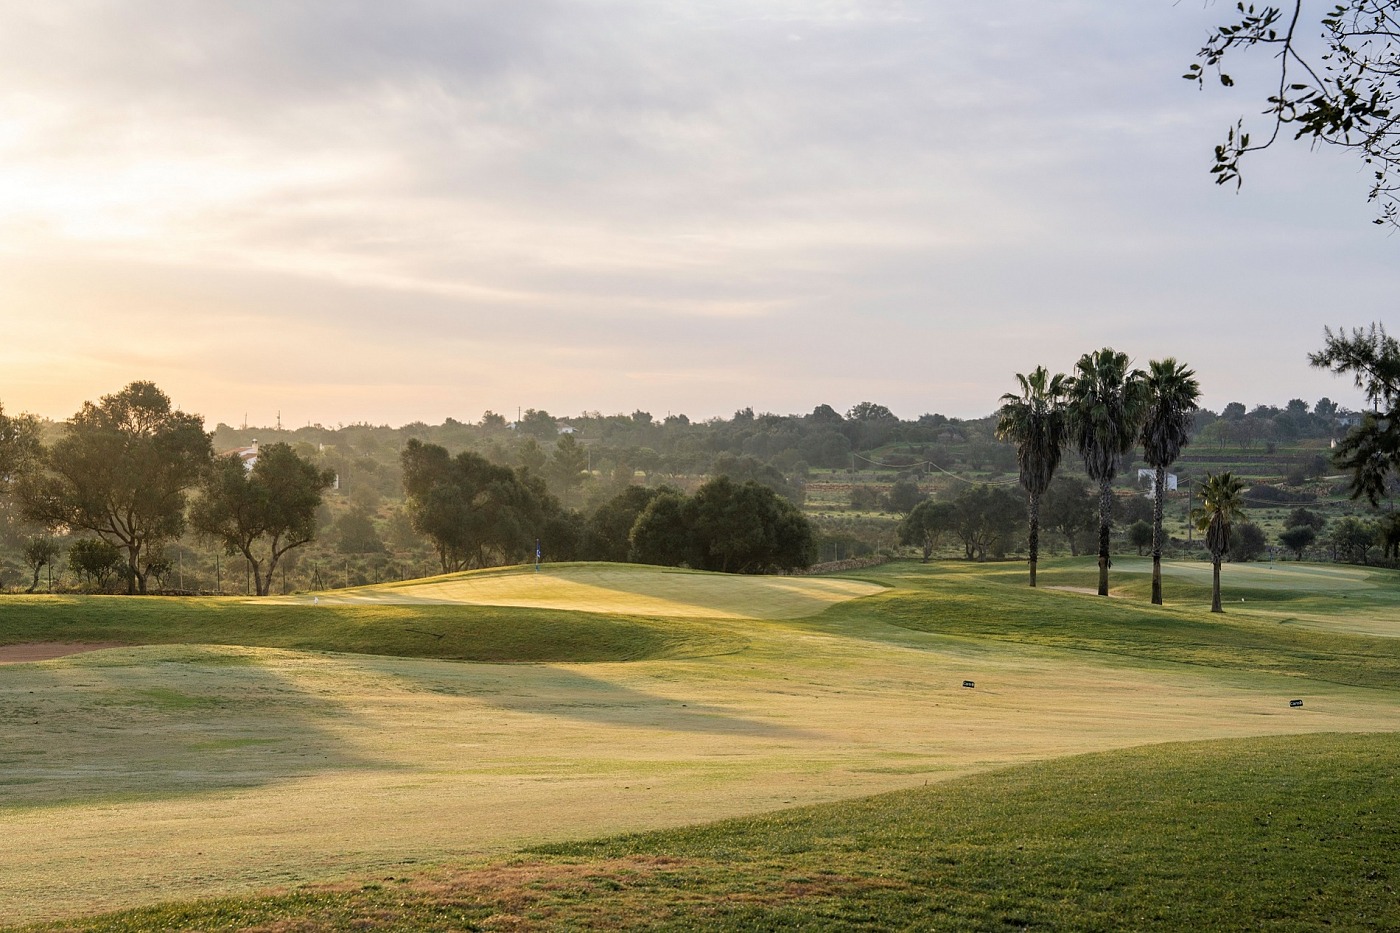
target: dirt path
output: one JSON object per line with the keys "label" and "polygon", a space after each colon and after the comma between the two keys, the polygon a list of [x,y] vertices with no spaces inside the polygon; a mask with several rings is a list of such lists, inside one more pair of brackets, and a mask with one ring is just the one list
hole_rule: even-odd
{"label": "dirt path", "polygon": [[21,663],[49,660],[85,652],[121,646],[117,643],[103,642],[101,643],[35,643],[0,646],[0,664]]}

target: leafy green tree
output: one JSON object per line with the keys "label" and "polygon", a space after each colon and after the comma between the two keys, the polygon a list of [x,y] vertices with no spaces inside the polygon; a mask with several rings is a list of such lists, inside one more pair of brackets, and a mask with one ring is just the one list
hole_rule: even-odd
{"label": "leafy green tree", "polygon": [[1144,548],[1153,545],[1154,536],[1152,523],[1139,520],[1128,526],[1127,533],[1129,544],[1136,548],[1138,556],[1142,555]]}
{"label": "leafy green tree", "polygon": [[952,531],[963,544],[965,559],[984,561],[990,556],[999,557],[1006,553],[1008,543],[1024,513],[1024,505],[1018,497],[1005,488],[982,484],[966,489],[952,501]]}
{"label": "leafy green tree", "polygon": [[559,437],[545,469],[546,476],[565,502],[569,501],[572,492],[587,480],[588,452],[570,433]]}
{"label": "leafy green tree", "polygon": [[1373,323],[1367,332],[1357,328],[1348,333],[1326,329],[1324,349],[1309,355],[1309,362],[1316,367],[1329,369],[1336,374],[1352,374],[1357,387],[1363,391],[1373,409],[1364,414],[1361,424],[1351,430],[1336,448],[1333,462],[1352,473],[1352,498],[1366,497],[1374,507],[1385,494],[1387,480],[1400,462],[1400,344],[1386,333],[1383,326]]}
{"label": "leafy green tree", "polygon": [[1224,143],[1215,147],[1215,164],[1211,170],[1217,184],[1241,184],[1240,161],[1246,154],[1271,147],[1285,129],[1313,146],[1332,146],[1359,155],[1373,181],[1369,198],[1381,205],[1377,223],[1399,224],[1400,186],[1394,176],[1400,161],[1397,126],[1400,108],[1400,6],[1395,0],[1338,0],[1320,16],[1323,44],[1316,52],[1300,32],[1303,25],[1303,0],[1280,6],[1237,5],[1238,16],[1214,30],[1183,77],[1202,85],[1212,72],[1226,88],[1234,86],[1234,79],[1220,67],[1223,60],[1239,51],[1261,46],[1269,50],[1276,65],[1276,81],[1270,81],[1265,115],[1272,125],[1264,141],[1254,141],[1240,120],[1230,129]]}
{"label": "leafy green tree", "polygon": [[816,542],[810,523],[798,508],[766,486],[751,480],[740,484],[724,475],[707,481],[689,498],[668,491],[658,494],[639,515],[631,533],[634,561],[667,565],[686,565],[699,569],[733,573],[760,573],[789,570],[810,566]]}
{"label": "leafy green tree", "polygon": [[1099,485],[1099,566],[1098,595],[1107,596],[1113,499],[1111,484],[1118,472],[1122,458],[1134,447],[1150,402],[1145,376],[1139,369],[1130,371],[1128,355],[1106,348],[1080,357],[1068,391],[1069,433],[1091,480]]}
{"label": "leafy green tree", "polygon": [[84,538],[73,541],[68,550],[68,565],[73,572],[81,575],[89,585],[95,584],[98,591],[105,591],[110,580],[125,568],[125,560],[121,551],[117,546],[105,540],[94,538]]}
{"label": "leafy green tree", "polygon": [[1212,613],[1222,612],[1220,592],[1220,574],[1222,558],[1229,550],[1232,527],[1245,520],[1243,508],[1245,483],[1230,472],[1207,473],[1198,490],[1201,505],[1194,509],[1191,516],[1197,530],[1205,533],[1205,541],[1212,558],[1213,572]]}
{"label": "leafy green tree", "polygon": [[526,437],[520,445],[517,451],[517,462],[521,468],[537,475],[543,473],[549,461],[548,455],[534,437]]}
{"label": "leafy green tree", "polygon": [[1231,561],[1240,563],[1259,559],[1267,551],[1267,535],[1261,527],[1251,521],[1243,521],[1234,528],[1231,536],[1229,552]]}
{"label": "leafy green tree", "polygon": [[916,481],[908,478],[900,478],[893,483],[886,497],[885,502],[889,510],[901,514],[906,515],[922,501],[923,495]]}
{"label": "leafy green tree", "polygon": [[42,453],[39,437],[38,419],[28,413],[8,417],[0,404],[0,495],[8,494],[15,480],[34,466]]}
{"label": "leafy green tree", "polygon": [[1046,529],[1064,535],[1072,556],[1078,556],[1080,537],[1093,530],[1097,522],[1095,495],[1086,484],[1073,478],[1061,476],[1052,481],[1044,497],[1041,512],[1042,523]]}
{"label": "leafy green tree", "polygon": [[955,520],[955,506],[950,502],[937,502],[926,498],[914,508],[898,527],[900,544],[918,546],[922,551],[922,562],[927,563],[944,537],[952,532]]}
{"label": "leafy green tree", "polygon": [[583,531],[582,552],[584,559],[617,562],[629,561],[632,546],[629,536],[639,516],[653,500],[664,491],[675,492],[667,487],[656,489],[636,485],[628,487],[596,509],[587,521]]}
{"label": "leafy green tree", "polygon": [[99,404],[85,403],[45,458],[45,467],[22,482],[20,490],[23,512],[28,519],[53,528],[63,527],[91,532],[126,552],[127,593],[146,592],[147,576],[163,542],[177,538],[184,531],[187,494],[203,474],[212,458],[210,435],[203,430],[202,418],[172,408],[169,398],[151,382],[133,382],[117,394],[104,396]]}
{"label": "leafy green tree", "polygon": [[1316,529],[1306,524],[1287,526],[1279,535],[1280,544],[1294,552],[1296,559],[1301,561],[1304,556],[1304,551],[1316,541],[1318,533]]}
{"label": "leafy green tree", "polygon": [[322,470],[302,458],[288,445],[280,442],[263,446],[251,471],[237,456],[217,457],[200,486],[200,494],[190,509],[190,524],[199,534],[223,545],[227,553],[244,555],[252,571],[256,595],[267,596],[279,562],[288,551],[313,541],[316,529],[316,517],[324,492],[335,482],[334,470]]}
{"label": "leafy green tree", "polygon": [[1048,488],[1058,467],[1066,439],[1065,375],[1052,375],[1041,365],[1029,375],[1015,374],[1021,388],[1020,394],[1008,393],[1002,396],[996,431],[997,437],[1015,444],[1021,485],[1027,493],[1030,586],[1035,588],[1038,563],[1041,499]]}
{"label": "leafy green tree", "polygon": [[400,454],[408,511],[414,528],[432,541],[444,573],[517,561],[530,554],[542,530],[547,495],[540,479],[524,471],[519,473],[490,462],[473,452],[463,452],[451,458],[443,447],[411,439]]}
{"label": "leafy green tree", "polygon": [[61,553],[61,548],[52,538],[45,536],[30,539],[25,545],[23,551],[23,559],[32,571],[32,578],[31,583],[26,592],[33,593],[37,589],[42,568],[47,565],[51,565],[56,557]]}
{"label": "leafy green tree", "polygon": [[1193,371],[1171,357],[1164,359],[1151,361],[1145,378],[1149,402],[1141,432],[1144,459],[1154,470],[1152,534],[1152,573],[1151,602],[1155,605],[1162,605],[1161,562],[1163,543],[1163,513],[1165,504],[1167,470],[1179,457],[1182,449],[1188,444],[1195,413],[1199,407],[1200,390]]}
{"label": "leafy green tree", "polygon": [[698,552],[693,532],[693,508],[688,498],[678,491],[668,490],[657,493],[639,514],[629,534],[631,560],[641,563],[668,566],[700,567],[702,556]]}
{"label": "leafy green tree", "polygon": [[369,511],[360,508],[352,508],[341,514],[334,522],[335,550],[342,554],[382,554],[387,550]]}
{"label": "leafy green tree", "polygon": [[692,531],[704,569],[737,573],[761,573],[776,570],[789,570],[810,565],[815,539],[809,522],[794,505],[766,486],[751,480],[738,484],[725,475],[705,482],[692,497],[693,511]]}
{"label": "leafy green tree", "polygon": [[1345,515],[1333,523],[1328,535],[1328,542],[1338,556],[1350,563],[1369,564],[1369,550],[1381,542],[1378,526],[1374,523],[1352,515]]}

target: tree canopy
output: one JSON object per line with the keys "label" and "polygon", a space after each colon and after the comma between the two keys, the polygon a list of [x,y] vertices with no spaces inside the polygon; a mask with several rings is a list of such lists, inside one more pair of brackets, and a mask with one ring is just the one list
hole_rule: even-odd
{"label": "tree canopy", "polygon": [[63,435],[48,452],[44,466],[21,483],[22,508],[27,518],[47,526],[87,530],[126,552],[128,592],[145,593],[148,573],[159,562],[161,545],[178,537],[184,530],[187,493],[202,475],[212,456],[210,435],[204,431],[202,418],[174,409],[169,398],[151,382],[133,382],[120,392],[103,397],[98,405],[88,402],[71,418]]}
{"label": "tree canopy", "polygon": [[1216,147],[1212,171],[1218,184],[1241,184],[1240,161],[1246,154],[1269,148],[1286,132],[1315,146],[1333,146],[1356,154],[1366,166],[1371,183],[1369,199],[1378,205],[1377,224],[1400,225],[1400,185],[1395,176],[1400,164],[1398,120],[1400,116],[1400,0],[1334,0],[1315,21],[1322,40],[1322,51],[1314,53],[1307,34],[1311,29],[1302,0],[1290,4],[1257,6],[1240,2],[1232,19],[1214,30],[1183,77],[1202,86],[1212,74],[1228,89],[1236,83],[1222,63],[1237,53],[1260,45],[1271,51],[1276,64],[1263,113],[1270,124],[1262,141],[1246,130],[1242,119],[1228,130],[1225,142]]}
{"label": "tree canopy", "polygon": [[267,596],[278,562],[287,551],[312,541],[316,530],[316,515],[324,491],[334,483],[335,475],[332,470],[320,470],[302,459],[286,443],[274,443],[262,448],[251,472],[236,454],[217,459],[201,483],[200,496],[191,508],[190,523],[199,533],[224,545],[228,554],[242,554],[250,563],[257,596]]}
{"label": "tree canopy", "polygon": [[1374,507],[1385,493],[1387,480],[1400,464],[1400,343],[1388,335],[1382,325],[1373,323],[1367,331],[1356,327],[1349,332],[1326,329],[1324,348],[1308,357],[1314,367],[1330,369],[1338,375],[1351,374],[1372,408],[1339,444],[1334,454],[1334,463],[1351,472],[1352,498],[1365,497]]}

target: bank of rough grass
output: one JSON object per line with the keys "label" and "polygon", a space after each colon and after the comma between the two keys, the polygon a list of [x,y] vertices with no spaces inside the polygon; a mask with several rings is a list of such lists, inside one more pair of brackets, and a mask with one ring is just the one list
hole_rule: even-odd
{"label": "bank of rough grass", "polygon": [[1058,590],[1054,586],[1093,586],[1096,572],[1091,560],[1053,562],[1039,574],[1039,588],[1027,587],[1025,566],[1015,563],[992,565],[949,562],[926,565],[903,563],[861,572],[860,576],[896,585],[882,594],[831,608],[815,624],[836,626],[844,633],[879,637],[882,626],[890,625],[913,631],[1118,655],[1130,661],[1164,661],[1251,672],[1284,674],[1338,684],[1393,689],[1400,687],[1400,639],[1289,626],[1291,608],[1306,600],[1318,612],[1395,611],[1400,575],[1370,594],[1361,592],[1321,594],[1308,590],[1261,590],[1259,600],[1249,589],[1251,610],[1210,614],[1208,597],[1174,581],[1167,607],[1151,606],[1140,579],[1119,575],[1129,598],[1105,598]]}
{"label": "bank of rough grass", "polygon": [[590,613],[484,606],[428,605],[389,605],[349,606],[261,604],[235,597],[17,596],[0,598],[0,644],[43,642],[109,642],[131,645],[170,644],[213,644],[492,662],[622,661],[721,653],[741,648],[743,641],[699,622]]}
{"label": "bank of rough grass", "polygon": [[310,886],[279,895],[152,907],[74,923],[36,926],[26,930],[207,930],[730,929],[1118,930],[1123,929],[1393,930],[1400,921],[1400,739],[1392,735],[1316,735],[1158,746],[1064,759],[990,773],[936,786],[682,829],[542,848],[508,861],[442,868],[423,874]]}

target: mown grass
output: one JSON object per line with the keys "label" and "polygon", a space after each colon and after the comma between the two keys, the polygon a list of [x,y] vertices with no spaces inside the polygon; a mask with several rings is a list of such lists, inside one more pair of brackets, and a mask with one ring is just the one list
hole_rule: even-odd
{"label": "mown grass", "polygon": [[239,598],[33,596],[4,598],[0,645],[39,642],[93,642],[129,645],[211,644],[492,662],[622,661],[721,653],[738,649],[744,643],[709,626],[681,620],[487,606],[377,604],[361,606],[258,604]]}
{"label": "mown grass", "polygon": [[833,607],[815,623],[880,637],[880,623],[922,632],[1119,655],[1127,659],[1183,663],[1231,670],[1281,674],[1345,685],[1390,688],[1400,685],[1400,639],[1308,628],[1287,624],[1306,607],[1312,614],[1394,610],[1397,589],[1353,587],[1321,594],[1316,587],[1292,589],[1281,587],[1235,588],[1234,593],[1244,592],[1251,611],[1208,612],[1209,594],[1188,582],[1169,581],[1169,606],[1152,607],[1140,578],[1119,574],[1114,591],[1130,598],[1102,598],[1055,590],[1056,586],[1082,587],[1095,581],[1092,565],[1083,561],[1054,563],[1040,572],[1037,589],[1027,587],[1024,566],[1017,564],[983,566],[954,562],[925,566],[897,564],[862,574],[895,587],[865,600]]}
{"label": "mown grass", "polygon": [[786,929],[1074,930],[1165,929],[1392,929],[1400,922],[1400,781],[1400,739],[1392,735],[1316,735],[1167,745],[1062,759],[845,803],[799,808],[763,816],[583,843],[540,847],[511,859],[441,867],[427,872],[300,888],[267,896],[158,906],[74,922],[25,927],[34,931],[260,930],[689,929],[754,930]]}

